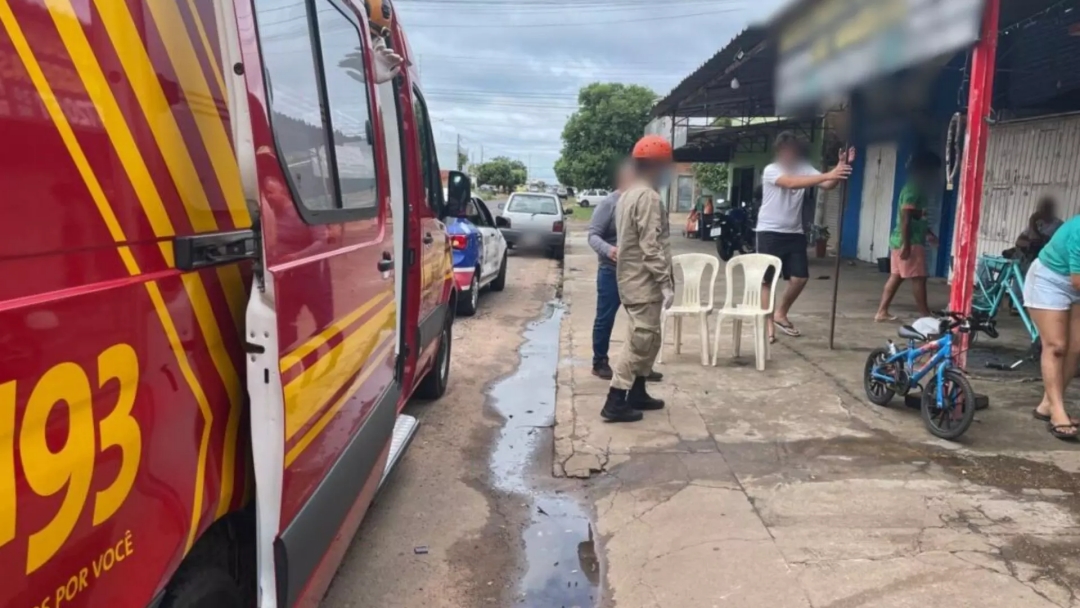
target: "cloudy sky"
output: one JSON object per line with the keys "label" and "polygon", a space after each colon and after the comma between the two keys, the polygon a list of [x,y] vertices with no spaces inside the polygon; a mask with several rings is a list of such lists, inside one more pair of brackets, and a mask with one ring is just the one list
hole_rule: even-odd
{"label": "cloudy sky", "polygon": [[531,165],[531,176],[554,182],[553,166],[561,147],[560,135],[566,119],[575,109],[577,92],[583,85],[597,81],[642,84],[663,96],[747,26],[768,16],[782,0],[393,0],[419,62],[422,82],[434,123],[441,166],[453,167],[457,136],[474,162],[497,155],[515,157]]}

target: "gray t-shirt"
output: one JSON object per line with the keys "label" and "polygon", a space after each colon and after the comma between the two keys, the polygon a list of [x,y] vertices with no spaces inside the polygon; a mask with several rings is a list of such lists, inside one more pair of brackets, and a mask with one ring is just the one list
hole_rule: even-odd
{"label": "gray t-shirt", "polygon": [[757,232],[766,232],[800,234],[804,233],[802,207],[805,196],[805,189],[787,189],[776,184],[777,180],[784,175],[801,176],[820,175],[820,172],[808,163],[803,163],[791,170],[784,168],[776,162],[764,168],[762,180],[762,203],[758,213]]}
{"label": "gray t-shirt", "polygon": [[592,216],[588,232],[588,241],[590,246],[598,255],[600,264],[615,267],[616,263],[610,256],[612,248],[617,245],[617,233],[615,219],[615,207],[621,195],[617,190],[604,198],[597,206]]}

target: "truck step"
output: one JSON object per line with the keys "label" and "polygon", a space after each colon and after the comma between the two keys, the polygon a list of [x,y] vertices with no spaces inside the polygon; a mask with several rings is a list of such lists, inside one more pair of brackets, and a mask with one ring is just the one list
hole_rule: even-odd
{"label": "truck step", "polygon": [[379,486],[381,487],[408,447],[414,437],[419,425],[418,419],[408,415],[402,414],[397,417],[394,428],[389,455]]}

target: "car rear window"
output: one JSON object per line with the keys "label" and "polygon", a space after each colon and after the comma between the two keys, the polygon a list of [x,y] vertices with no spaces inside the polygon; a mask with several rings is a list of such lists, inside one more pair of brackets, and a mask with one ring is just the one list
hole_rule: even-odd
{"label": "car rear window", "polygon": [[551,215],[559,215],[559,206],[556,200],[549,196],[523,195],[513,195],[510,200],[507,209],[511,212]]}

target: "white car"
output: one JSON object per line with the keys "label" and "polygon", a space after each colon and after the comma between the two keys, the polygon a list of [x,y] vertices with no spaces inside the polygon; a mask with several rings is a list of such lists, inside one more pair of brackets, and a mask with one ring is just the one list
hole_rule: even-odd
{"label": "white car", "polygon": [[578,204],[582,207],[594,207],[600,203],[605,198],[609,195],[608,191],[601,189],[591,189],[589,190],[584,190],[577,195]]}
{"label": "white car", "polygon": [[562,260],[565,247],[566,229],[565,222],[572,211],[563,207],[556,195],[541,193],[514,193],[508,200],[501,216],[496,218],[497,224],[510,247],[516,249],[542,249],[551,257]]}

